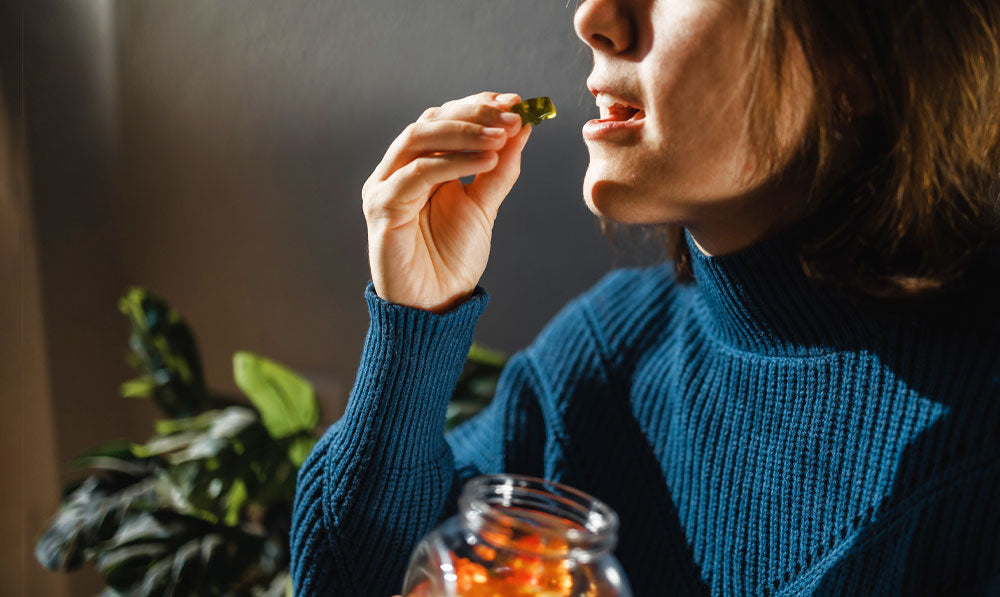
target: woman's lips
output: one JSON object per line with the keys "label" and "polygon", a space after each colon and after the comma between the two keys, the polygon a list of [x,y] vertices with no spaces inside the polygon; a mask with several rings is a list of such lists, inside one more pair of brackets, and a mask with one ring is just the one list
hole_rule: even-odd
{"label": "woman's lips", "polygon": [[584,139],[593,141],[621,139],[635,134],[644,124],[645,112],[640,110],[634,113],[630,119],[622,119],[620,114],[613,113],[606,118],[590,120],[584,124],[582,131]]}

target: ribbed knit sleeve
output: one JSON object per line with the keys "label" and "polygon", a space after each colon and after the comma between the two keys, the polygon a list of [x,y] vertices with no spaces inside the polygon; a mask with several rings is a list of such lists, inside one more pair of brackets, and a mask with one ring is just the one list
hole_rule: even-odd
{"label": "ribbed knit sleeve", "polygon": [[446,314],[437,314],[389,303],[378,297],[370,283],[365,292],[371,320],[356,378],[344,415],[322,437],[299,472],[291,535],[292,574],[296,595],[385,596],[398,592],[410,552],[419,538],[433,527],[449,493],[454,475],[453,457],[443,435],[444,414],[469,349],[475,325],[489,298],[480,287],[468,300]]}
{"label": "ribbed knit sleeve", "polygon": [[[578,300],[570,303],[548,324],[531,346],[513,356],[501,374],[493,402],[481,413],[446,436],[444,432],[445,413],[467,355],[476,323],[489,297],[480,289],[463,304],[442,316],[380,300],[369,283],[366,293],[371,319],[358,373],[344,416],[325,433],[300,470],[291,532],[292,574],[297,597],[320,595],[388,597],[399,592],[409,557],[420,538],[453,511],[463,482],[476,475],[502,472],[544,475],[545,444],[549,439],[545,421],[554,418],[550,406],[561,385],[550,381],[565,372],[595,363],[591,327]],[[539,355],[561,355],[556,366],[539,369]]]}

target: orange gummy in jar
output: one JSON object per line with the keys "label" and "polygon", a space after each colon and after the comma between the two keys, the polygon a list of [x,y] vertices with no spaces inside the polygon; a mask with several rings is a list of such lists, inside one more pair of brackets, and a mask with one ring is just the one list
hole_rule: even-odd
{"label": "orange gummy in jar", "polygon": [[404,597],[432,595],[436,597],[517,597],[526,596],[563,597],[632,597],[627,580],[612,552],[616,540],[617,517],[611,509],[591,496],[567,486],[536,478],[511,475],[496,475],[475,478],[466,485],[459,501],[459,514],[447,520],[423,539],[412,556],[404,584]]}

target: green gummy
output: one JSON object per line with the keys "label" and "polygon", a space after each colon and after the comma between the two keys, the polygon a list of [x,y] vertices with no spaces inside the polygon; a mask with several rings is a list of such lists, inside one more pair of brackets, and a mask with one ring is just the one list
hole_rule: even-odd
{"label": "green gummy", "polygon": [[538,125],[542,120],[554,118],[556,115],[556,109],[551,98],[542,96],[525,100],[513,106],[509,111],[519,114],[522,120],[522,127],[526,124]]}

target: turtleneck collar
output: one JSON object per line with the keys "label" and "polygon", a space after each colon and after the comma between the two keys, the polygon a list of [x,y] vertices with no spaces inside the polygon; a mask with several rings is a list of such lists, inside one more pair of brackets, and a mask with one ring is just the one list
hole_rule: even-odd
{"label": "turtleneck collar", "polygon": [[850,345],[874,334],[874,323],[851,298],[831,287],[817,283],[806,276],[799,261],[790,232],[786,231],[738,252],[722,256],[706,256],[687,232],[687,238],[695,281],[700,317],[718,340],[739,350],[772,355],[802,355],[815,354]]}

